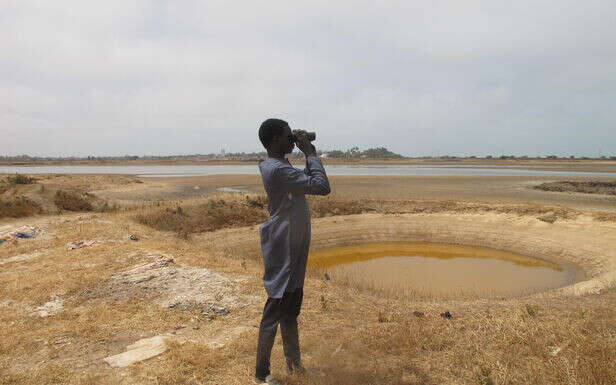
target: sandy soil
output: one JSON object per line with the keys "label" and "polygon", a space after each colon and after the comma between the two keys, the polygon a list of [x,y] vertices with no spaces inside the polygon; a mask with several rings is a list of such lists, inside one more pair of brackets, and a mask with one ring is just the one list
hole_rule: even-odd
{"label": "sandy soil", "polygon": [[[587,178],[503,176],[391,176],[387,177],[373,176],[334,176],[330,178],[333,192],[338,196],[356,198],[401,198],[447,200],[459,200],[473,202],[504,203],[527,203],[565,207],[584,210],[616,211],[616,196],[594,194],[549,192],[531,188],[545,182],[563,180],[589,180]],[[249,191],[263,193],[261,178],[257,175],[218,175],[180,178],[139,178],[145,183],[120,186],[109,189],[93,191],[96,195],[123,203],[194,198],[199,198],[216,192],[220,187],[229,187]]]}

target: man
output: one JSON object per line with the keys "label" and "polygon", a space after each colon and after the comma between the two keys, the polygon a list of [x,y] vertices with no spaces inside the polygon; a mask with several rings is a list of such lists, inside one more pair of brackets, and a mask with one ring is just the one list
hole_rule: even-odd
{"label": "man", "polygon": [[303,296],[303,288],[311,233],[310,216],[305,194],[326,195],[330,192],[329,182],[324,169],[316,154],[316,149],[309,141],[304,130],[294,130],[298,147],[306,156],[306,166],[303,171],[293,167],[285,157],[294,147],[293,134],[287,122],[279,119],[266,119],[259,128],[259,137],[268,154],[268,158],[259,162],[259,166],[265,190],[268,196],[268,207],[270,218],[260,226],[261,243],[264,265],[263,279],[268,298],[264,308],[259,331],[256,368],[256,384],[280,384],[270,375],[270,357],[278,325],[280,326],[283,342],[283,348],[289,372],[304,371],[301,364],[297,324],[297,318],[300,312]]}

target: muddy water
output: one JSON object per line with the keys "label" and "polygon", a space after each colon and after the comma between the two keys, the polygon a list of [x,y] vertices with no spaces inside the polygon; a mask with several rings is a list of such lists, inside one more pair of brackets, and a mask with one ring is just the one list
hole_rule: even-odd
{"label": "muddy water", "polygon": [[554,263],[518,254],[488,248],[419,242],[383,242],[318,249],[311,252],[309,262],[310,267],[326,273],[335,281],[342,281],[354,286],[379,291],[384,291],[396,296],[421,296],[453,298],[458,297],[508,297],[529,294],[553,288],[561,287],[574,282],[576,274]]}

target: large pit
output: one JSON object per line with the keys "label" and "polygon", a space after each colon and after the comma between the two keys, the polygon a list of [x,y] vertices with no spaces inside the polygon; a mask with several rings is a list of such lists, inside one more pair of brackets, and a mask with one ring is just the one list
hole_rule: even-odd
{"label": "large pit", "polygon": [[322,248],[311,251],[309,267],[318,270],[333,281],[344,282],[370,288],[376,291],[389,293],[398,297],[430,296],[444,298],[508,297],[532,294],[573,284],[580,278],[579,270],[573,270],[557,263],[510,252],[483,247],[423,242],[374,242],[353,245]]}
{"label": "large pit", "polygon": [[[479,214],[437,214],[365,214],[313,219],[311,252],[323,249],[386,242],[425,242],[440,244],[486,248],[502,253],[510,253],[558,268],[565,273],[562,280],[549,282],[513,292],[505,293],[484,292],[480,297],[543,296],[564,296],[597,293],[616,284],[616,250],[612,247],[616,242],[616,226],[609,223],[598,224],[590,218],[580,217],[574,220],[546,223],[534,217],[510,214],[483,213]],[[261,259],[257,225],[249,228],[225,230],[205,235],[211,242],[211,246],[227,255],[238,254]],[[348,283],[355,287],[362,286],[369,290],[379,289],[370,283],[354,281]],[[397,297],[397,291],[386,290]],[[317,277],[324,277],[319,270]],[[425,298],[434,298],[431,293]]]}

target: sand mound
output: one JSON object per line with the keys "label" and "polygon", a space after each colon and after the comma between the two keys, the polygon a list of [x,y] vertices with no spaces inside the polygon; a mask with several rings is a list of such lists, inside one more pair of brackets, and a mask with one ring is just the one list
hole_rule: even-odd
{"label": "sand mound", "polygon": [[222,314],[239,305],[239,300],[232,285],[240,281],[236,279],[230,279],[207,269],[176,265],[173,258],[150,254],[147,258],[154,261],[139,265],[113,276],[106,282],[98,288],[87,293],[89,298],[110,301],[121,301],[135,297],[146,298],[166,308],[202,308],[203,313],[211,312]]}

